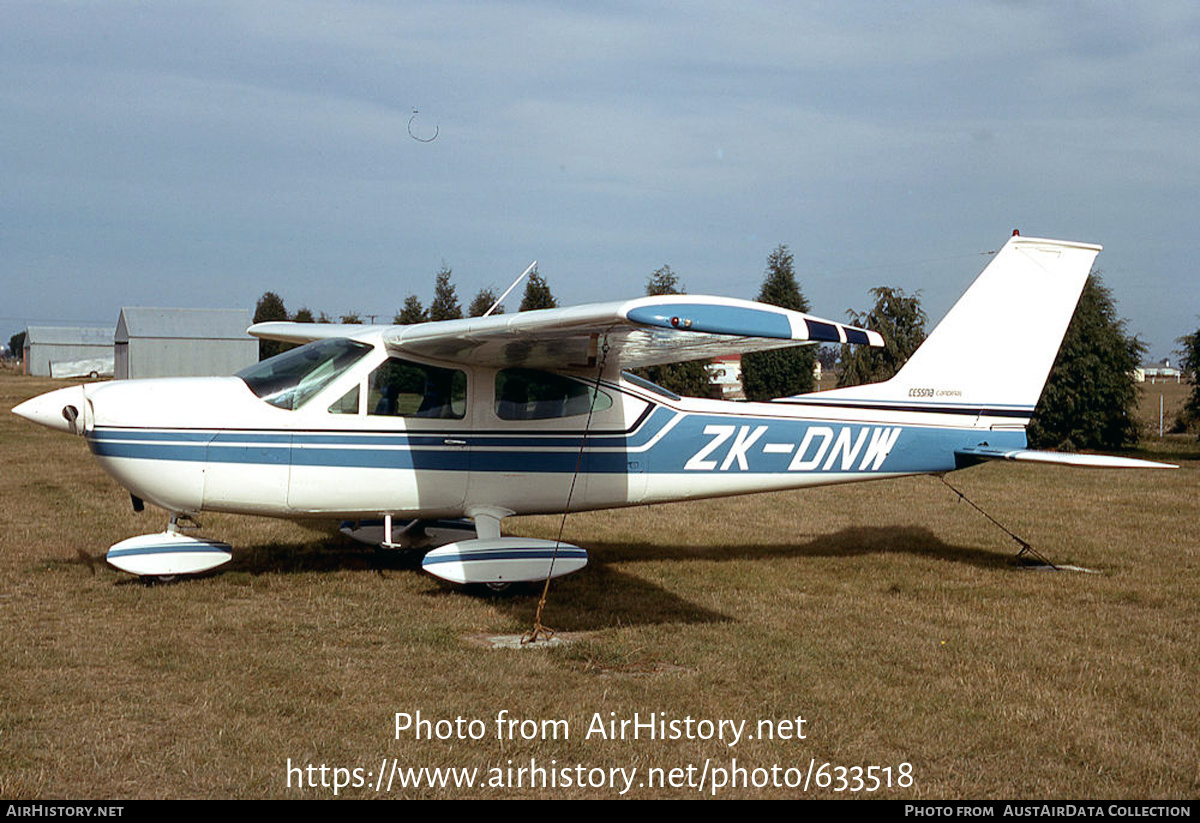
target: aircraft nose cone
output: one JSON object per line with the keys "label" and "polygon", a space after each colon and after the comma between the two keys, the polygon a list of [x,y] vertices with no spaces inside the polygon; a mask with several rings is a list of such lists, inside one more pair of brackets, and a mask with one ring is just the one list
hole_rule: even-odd
{"label": "aircraft nose cone", "polygon": [[83,386],[72,386],[45,393],[17,405],[12,412],[32,422],[60,431],[82,434],[84,429],[86,406],[87,402]]}

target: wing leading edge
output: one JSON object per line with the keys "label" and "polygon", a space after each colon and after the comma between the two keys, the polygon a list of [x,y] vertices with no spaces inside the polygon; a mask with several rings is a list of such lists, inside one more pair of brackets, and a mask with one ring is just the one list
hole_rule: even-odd
{"label": "wing leading edge", "polygon": [[575,368],[593,365],[603,346],[609,346],[608,361],[624,369],[822,342],[883,346],[883,338],[875,332],[764,304],[731,298],[686,295],[668,295],[584,306],[399,326],[375,327],[277,323],[256,324],[249,329],[253,336],[297,342],[335,336],[359,336],[379,330],[388,349],[398,354],[406,353],[438,360],[499,367]]}

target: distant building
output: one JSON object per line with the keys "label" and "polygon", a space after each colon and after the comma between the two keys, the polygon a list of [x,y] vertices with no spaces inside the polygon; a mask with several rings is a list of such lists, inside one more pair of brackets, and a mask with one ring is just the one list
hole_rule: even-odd
{"label": "distant building", "polygon": [[1134,378],[1136,382],[1148,382],[1152,383],[1171,382],[1177,383],[1182,382],[1182,373],[1180,369],[1171,366],[1169,360],[1165,359],[1159,363],[1143,365],[1134,370]]}
{"label": "distant building", "polygon": [[746,400],[742,382],[741,363],[740,353],[713,358],[707,366],[708,371],[712,385],[717,388],[717,399],[736,400]]}
{"label": "distant building", "polygon": [[258,341],[245,332],[252,322],[251,312],[246,309],[126,308],[121,309],[115,336],[115,375],[116,379],[176,376],[215,376],[231,374],[258,361]]}
{"label": "distant building", "polygon": [[[714,357],[706,366],[714,392],[712,396],[716,399],[735,400],[743,401],[747,399],[744,389],[741,361],[741,353]],[[822,377],[822,367],[819,361],[813,363],[814,387],[819,387]]]}
{"label": "distant building", "polygon": [[52,364],[86,360],[112,360],[114,353],[112,328],[29,326],[26,330],[25,346],[23,356],[25,373],[45,377],[52,376]]}

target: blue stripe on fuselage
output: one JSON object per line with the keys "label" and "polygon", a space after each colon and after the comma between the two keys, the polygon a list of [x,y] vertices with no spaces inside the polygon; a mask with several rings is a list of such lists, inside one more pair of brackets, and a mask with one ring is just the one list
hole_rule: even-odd
{"label": "blue stripe on fuselage", "polygon": [[[577,464],[582,435],[575,431],[561,433],[524,430],[515,433],[461,431],[398,433],[370,432],[287,432],[99,429],[88,434],[89,448],[100,457],[243,464],[522,473],[573,473],[577,465],[584,473],[615,474],[629,472],[631,458],[642,472],[692,474],[715,473],[911,473],[955,469],[954,449],[986,443],[994,447],[1022,448],[1027,444],[1022,430],[1001,432],[964,428],[939,428],[711,414],[687,414],[659,406],[632,432],[588,434],[582,464]],[[450,439],[462,441],[466,446],[447,444]]]}

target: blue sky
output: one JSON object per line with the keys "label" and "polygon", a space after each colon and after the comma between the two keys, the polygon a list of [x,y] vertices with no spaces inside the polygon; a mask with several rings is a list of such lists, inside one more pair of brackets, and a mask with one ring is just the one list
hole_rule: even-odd
{"label": "blue sky", "polygon": [[639,295],[650,272],[669,263],[692,292],[755,297],[769,251],[787,242],[813,313],[834,319],[869,305],[868,288],[883,284],[920,292],[930,317],[939,318],[1012,231],[1104,244],[1098,263],[1128,325],[1162,358],[1200,324],[1200,278],[1196,273],[1200,112],[1200,10],[1188,3],[662,3],[58,2],[0,3],[0,226],[1,338],[35,323],[112,324],[122,305],[251,307],[266,289],[280,292],[290,309],[392,316],[411,292],[429,302],[435,270],[449,264],[464,306],[481,286],[502,289],[534,258],[562,304]]}

